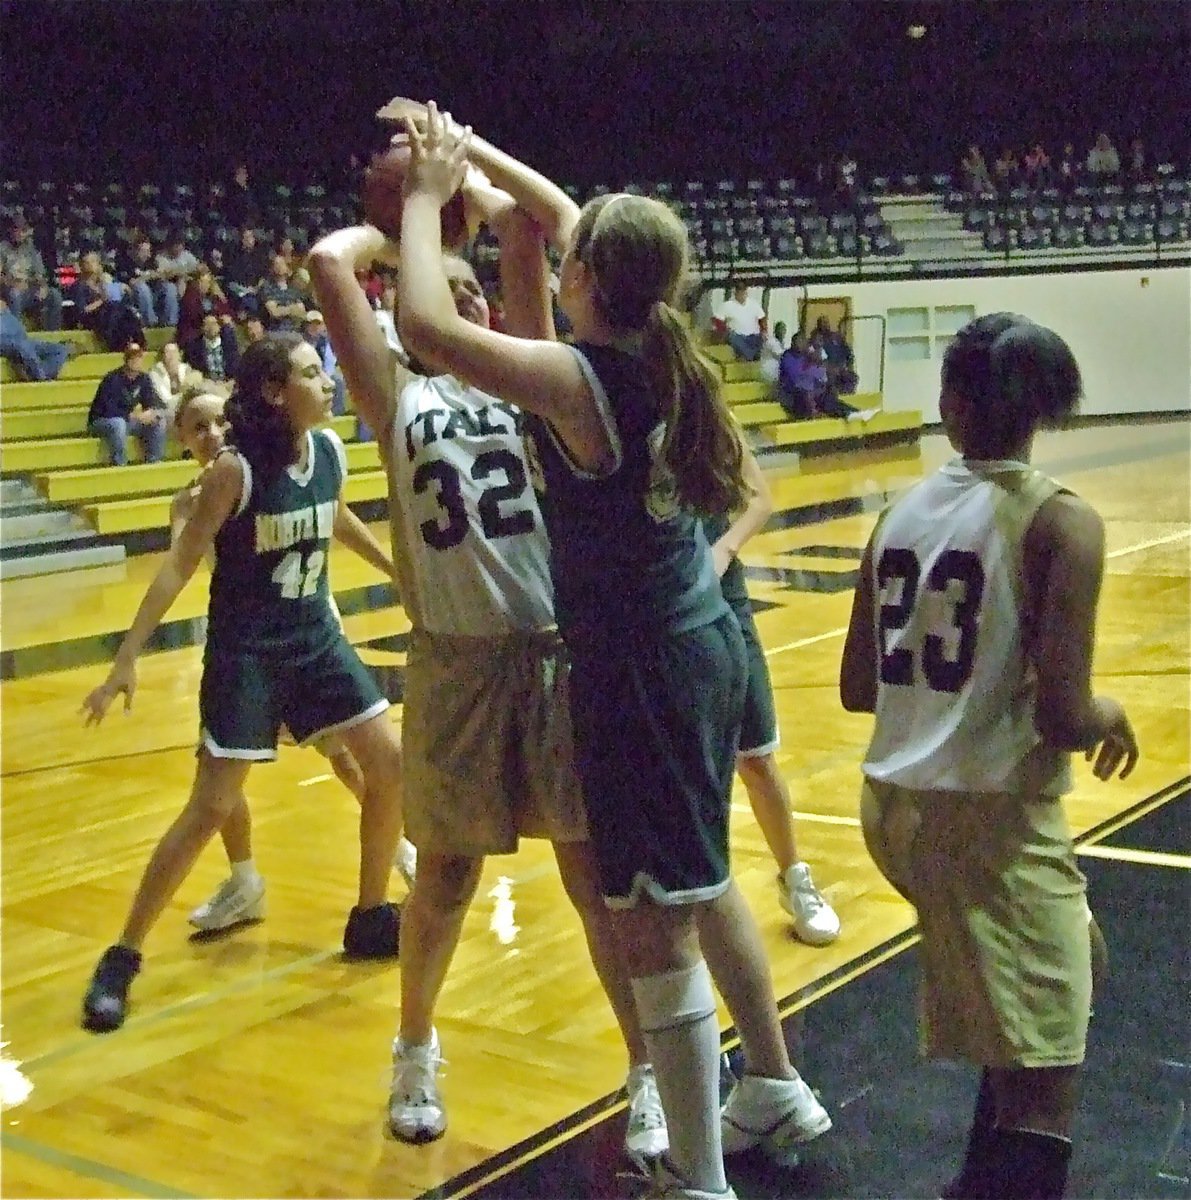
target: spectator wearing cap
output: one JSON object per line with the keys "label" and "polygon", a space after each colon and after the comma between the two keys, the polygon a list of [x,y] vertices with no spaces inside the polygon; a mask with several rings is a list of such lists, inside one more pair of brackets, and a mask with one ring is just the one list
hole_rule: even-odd
{"label": "spectator wearing cap", "polygon": [[0,285],[0,356],[13,362],[24,379],[28,381],[43,381],[56,379],[69,354],[69,347],[62,343],[31,338],[23,323],[12,310],[8,302],[8,285]]}
{"label": "spectator wearing cap", "polygon": [[317,310],[312,309],[307,312],[304,319],[303,334],[304,338],[318,353],[325,372],[331,378],[335,388],[332,404],[332,412],[336,415],[342,415],[346,410],[346,384],[329,337],[322,314]]}
{"label": "spectator wearing cap", "polygon": [[111,465],[123,465],[127,460],[127,440],[130,433],[140,441],[144,449],[145,462],[157,462],[163,458],[168,418],[166,408],[146,373],[144,349],[138,344],[132,343],[125,348],[123,365],[105,375],[101,380],[90,408],[88,419],[88,430],[107,445]]}
{"label": "spectator wearing cap", "polygon": [[61,291],[51,285],[45,262],[33,239],[33,230],[23,215],[18,214],[9,222],[5,238],[0,244],[0,279],[9,288],[8,303],[13,315],[20,320],[26,311],[34,311],[43,330],[51,331],[62,329],[63,298]]}

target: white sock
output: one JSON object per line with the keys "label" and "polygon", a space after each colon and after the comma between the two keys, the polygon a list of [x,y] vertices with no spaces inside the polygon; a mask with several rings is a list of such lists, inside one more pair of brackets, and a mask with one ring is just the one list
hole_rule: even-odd
{"label": "white sock", "polygon": [[241,862],[234,862],[230,864],[232,880],[238,884],[254,882],[259,876],[253,859],[250,858]]}
{"label": "white sock", "polygon": [[669,1159],[684,1181],[695,1188],[713,1192],[727,1189],[722,1153],[719,1093],[720,1040],[712,982],[706,963],[702,959],[692,967],[631,980],[642,1028],[666,1117],[670,1141]]}

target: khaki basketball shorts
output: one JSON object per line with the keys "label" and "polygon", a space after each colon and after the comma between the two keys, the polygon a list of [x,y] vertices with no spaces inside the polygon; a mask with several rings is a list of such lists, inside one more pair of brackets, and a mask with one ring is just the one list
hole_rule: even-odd
{"label": "khaki basketball shorts", "polygon": [[556,631],[517,632],[490,638],[464,637],[413,630],[406,666],[403,725],[406,834],[421,852],[474,857],[515,852],[520,837],[536,837],[558,842],[583,842],[589,835],[580,785],[575,770],[569,700],[569,659]]}
{"label": "khaki basketball shorts", "polygon": [[1076,1065],[1084,1059],[1092,989],[1089,926],[1085,879],[1078,868],[1062,802],[1059,798],[1002,794],[919,792],[866,779],[862,793],[862,824],[867,847],[884,876],[917,908],[921,937],[921,1041],[925,1055],[1002,1068],[1038,1068]]}

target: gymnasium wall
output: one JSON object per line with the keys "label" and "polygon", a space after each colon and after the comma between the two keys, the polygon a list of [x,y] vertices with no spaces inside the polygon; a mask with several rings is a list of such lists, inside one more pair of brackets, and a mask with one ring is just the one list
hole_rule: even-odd
{"label": "gymnasium wall", "polygon": [[[1084,414],[1185,411],[1191,408],[1191,272],[1186,267],[1077,273],[809,285],[808,297],[850,296],[854,318],[875,315],[886,317],[884,404],[890,410],[921,409],[925,423],[938,421],[938,387],[942,353],[951,332],[965,317],[1005,310],[1016,311],[1054,329],[1068,341],[1081,367],[1085,387]],[[878,391],[880,322],[857,321],[854,340],[861,391]],[[769,325],[781,319],[794,329],[801,288],[771,291],[768,301]]]}

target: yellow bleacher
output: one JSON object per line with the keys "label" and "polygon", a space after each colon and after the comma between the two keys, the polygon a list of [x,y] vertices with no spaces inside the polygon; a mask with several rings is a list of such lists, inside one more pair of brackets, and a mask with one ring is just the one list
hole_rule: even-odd
{"label": "yellow bleacher", "polygon": [[[162,532],[167,526],[171,496],[194,477],[195,467],[171,440],[167,445],[166,462],[143,464],[140,443],[130,439],[130,464],[118,470],[107,465],[102,441],[86,434],[86,415],[100,377],[120,365],[121,356],[103,351],[85,330],[34,335],[76,344],[76,351],[56,382],[19,383],[7,363],[0,377],[0,471],[7,476],[29,476],[44,499],[82,514],[98,534],[113,535]],[[758,451],[849,449],[881,435],[913,437],[922,424],[920,412],[879,412],[866,422],[825,419],[792,421],[760,377],[757,363],[737,362],[729,346],[712,344],[702,347],[724,375],[723,394]],[[344,494],[350,503],[381,501],[387,493],[376,442],[355,443],[356,417],[350,414],[331,421],[346,443],[349,472]],[[155,351],[171,337],[170,329],[146,330],[148,345]],[[881,409],[880,394],[866,394],[848,398],[858,407]]]}

